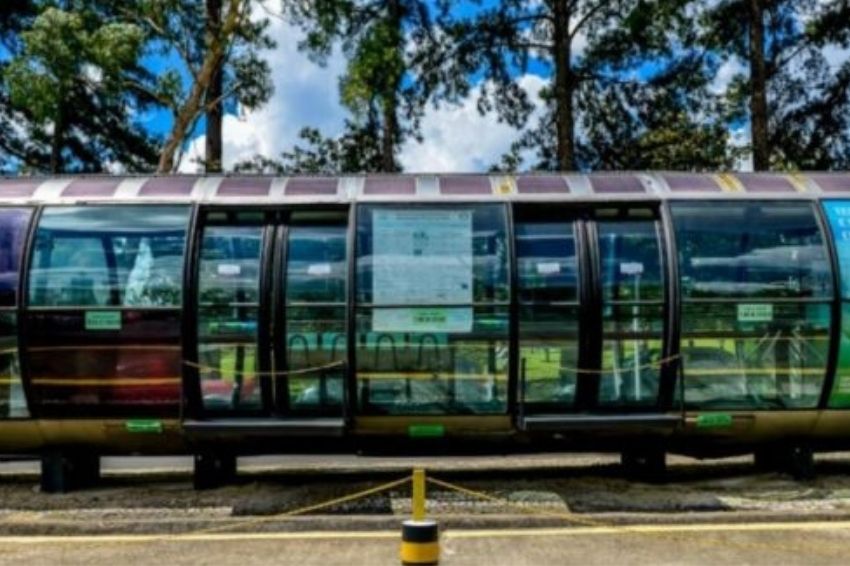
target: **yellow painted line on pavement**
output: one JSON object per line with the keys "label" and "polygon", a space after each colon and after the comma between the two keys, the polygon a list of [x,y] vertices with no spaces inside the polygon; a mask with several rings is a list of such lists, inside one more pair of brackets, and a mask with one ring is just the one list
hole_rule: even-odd
{"label": "yellow painted line on pavement", "polygon": [[[710,524],[656,524],[618,525],[591,527],[496,529],[471,529],[447,530],[442,533],[443,537],[456,539],[555,536],[566,536],[570,537],[615,534],[637,534],[711,532],[796,531],[821,531],[850,529],[850,520],[838,521],[730,523]],[[171,542],[203,542],[226,541],[377,539],[399,539],[400,531],[330,531],[222,533],[120,535],[71,535],[67,536],[47,535],[32,535],[0,536],[0,544],[106,543]]]}

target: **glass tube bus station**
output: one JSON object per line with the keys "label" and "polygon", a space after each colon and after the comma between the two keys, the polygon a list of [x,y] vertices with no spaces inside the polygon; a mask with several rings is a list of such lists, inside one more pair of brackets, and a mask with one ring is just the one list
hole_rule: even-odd
{"label": "glass tube bus station", "polygon": [[0,179],[0,453],[40,455],[45,489],[66,489],[96,478],[100,454],[194,453],[198,485],[210,485],[234,472],[236,454],[350,450],[369,445],[403,453],[423,446],[446,451],[465,445],[511,451],[548,448],[623,452],[624,463],[641,469],[662,469],[665,452],[709,456],[754,452],[762,465],[810,465],[812,452],[850,447],[850,174],[730,174],[620,173],[510,176],[458,175],[319,177],[85,177]]}

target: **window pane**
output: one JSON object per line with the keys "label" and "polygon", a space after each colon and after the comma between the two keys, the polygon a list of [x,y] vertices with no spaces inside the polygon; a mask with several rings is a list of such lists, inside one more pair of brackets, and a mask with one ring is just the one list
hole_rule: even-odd
{"label": "window pane", "polygon": [[364,411],[388,414],[501,414],[507,410],[508,312],[506,308],[477,308],[474,313],[474,323],[470,332],[446,332],[442,331],[398,332],[373,330],[373,311],[406,309],[360,309],[357,316],[357,358],[359,401]]}
{"label": "window pane", "polygon": [[576,301],[578,297],[578,267],[573,222],[541,222],[539,223],[517,223],[516,228],[516,249],[518,268],[519,297],[521,302],[550,301]]}
{"label": "window pane", "polygon": [[841,329],[839,347],[839,353],[833,387],[829,399],[828,406],[831,408],[850,408],[850,304],[846,303],[842,303]]}
{"label": "window pane", "polygon": [[605,306],[603,314],[603,373],[601,377],[599,399],[602,405],[653,405],[657,402],[661,368],[659,362],[663,356],[662,344],[663,340],[663,308],[662,304],[652,305],[619,304]]}
{"label": "window pane", "polygon": [[30,384],[39,413],[46,418],[92,417],[111,417],[136,418],[142,415],[178,418],[183,365],[180,342],[180,312],[175,309],[142,310],[126,309],[110,312],[110,325],[91,329],[89,317],[91,311],[73,309],[54,311],[35,310],[27,313],[23,323],[27,325],[27,356]]}
{"label": "window pane", "polygon": [[262,227],[209,227],[204,231],[199,268],[199,357],[202,392],[204,406],[209,409],[257,409],[262,405],[257,370],[257,343],[259,304],[260,267],[263,232]]}
{"label": "window pane", "polygon": [[830,297],[832,292],[831,272],[823,240],[811,204],[807,203],[677,203],[672,206],[679,251],[682,291],[685,298],[710,297]]}
{"label": "window pane", "polygon": [[687,405],[700,408],[750,408],[767,409],[790,408],[813,408],[817,405],[825,375],[828,351],[830,308],[827,304],[761,303],[756,305],[743,303],[699,303],[683,305],[683,321],[681,350],[685,384],[685,400]]}
{"label": "window pane", "polygon": [[32,211],[28,209],[5,208],[0,210],[0,306],[15,306],[19,276],[20,262],[23,248],[26,238]]}
{"label": "window pane", "polygon": [[17,317],[15,312],[0,312],[0,418],[21,418],[29,416],[26,399],[21,380],[17,342]]}
{"label": "window pane", "polygon": [[346,360],[346,336],[345,329],[346,309],[344,305],[337,307],[320,306],[316,307],[288,307],[287,312],[287,354],[288,370],[318,369],[317,371],[288,377],[289,405],[292,410],[319,410],[329,407],[340,407],[343,400],[343,392],[345,368],[339,366],[323,369],[319,368]]}
{"label": "window pane", "polygon": [[357,260],[358,278],[358,302],[382,305],[407,304],[415,305],[466,304],[473,302],[507,301],[509,296],[505,214],[503,205],[465,205],[406,208],[370,206],[361,207],[358,214]]}
{"label": "window pane", "polygon": [[180,306],[182,286],[183,256],[189,207],[135,206],[93,206],[89,207],[56,207],[44,209],[36,236],[29,294],[30,304],[34,306]]}
{"label": "window pane", "polygon": [[521,378],[524,382],[524,402],[532,404],[548,404],[569,405],[573,403],[576,391],[579,343],[578,342],[578,306],[557,307],[547,306],[523,306],[520,310],[520,364]]}
{"label": "window pane", "polygon": [[660,246],[655,221],[603,221],[597,223],[601,266],[601,275],[604,301],[628,301],[663,300],[663,274],[661,264]]}
{"label": "window pane", "polygon": [[287,259],[286,286],[287,302],[346,302],[346,226],[293,226],[289,228]]}

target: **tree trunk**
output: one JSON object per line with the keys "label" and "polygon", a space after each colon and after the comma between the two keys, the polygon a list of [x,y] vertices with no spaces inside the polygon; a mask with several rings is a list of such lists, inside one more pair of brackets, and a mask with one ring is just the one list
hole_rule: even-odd
{"label": "tree trunk", "polygon": [[[220,173],[222,169],[222,134],[223,100],[220,100],[223,92],[223,66],[221,62],[214,69],[206,96],[207,111],[206,116],[206,136],[205,169],[207,173]],[[208,45],[212,44],[212,39],[220,34],[221,28],[221,8],[222,0],[206,0],[206,9]]]}
{"label": "tree trunk", "polygon": [[[394,172],[398,170],[395,158],[396,147],[399,143],[398,92],[402,76],[390,76],[386,84],[386,90],[383,94],[382,115],[383,128],[381,143],[381,172]],[[404,47],[402,29],[402,9],[399,0],[390,0],[388,7],[388,13],[389,23],[394,34],[395,43],[394,47],[402,57]]]}
{"label": "tree trunk", "polygon": [[228,0],[227,18],[223,21],[220,34],[214,38],[208,48],[200,69],[187,97],[176,112],[171,130],[161,151],[157,172],[163,174],[172,172],[175,165],[175,155],[189,133],[189,129],[195,120],[204,110],[206,95],[215,71],[222,66],[225,51],[239,25],[245,0]]}
{"label": "tree trunk", "polygon": [[395,147],[397,143],[397,137],[398,125],[396,104],[394,98],[388,98],[384,101],[383,108],[383,127],[381,143],[381,168],[382,172],[396,172],[397,168],[395,158]]}
{"label": "tree trunk", "polygon": [[751,92],[750,104],[753,165],[755,171],[761,171],[768,170],[770,165],[770,151],[768,139],[768,115],[766,90],[767,86],[767,75],[764,50],[764,16],[761,0],[749,0],[750,12],[749,43],[750,72]]}
{"label": "tree trunk", "polygon": [[563,171],[570,171],[575,170],[574,111],[573,103],[575,84],[571,63],[571,40],[569,26],[571,13],[568,0],[554,0],[553,4],[554,26],[552,53],[555,69],[555,104],[557,159],[557,167]]}
{"label": "tree trunk", "polygon": [[51,138],[50,170],[52,174],[57,174],[62,173],[64,168],[62,158],[62,152],[64,144],[65,118],[65,112],[63,106],[64,100],[64,96],[59,98],[60,102],[54,122],[53,132]]}

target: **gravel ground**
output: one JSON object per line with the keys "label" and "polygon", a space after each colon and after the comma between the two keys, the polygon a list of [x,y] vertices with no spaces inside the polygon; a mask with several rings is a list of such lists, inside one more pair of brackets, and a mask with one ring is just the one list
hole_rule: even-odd
{"label": "gravel ground", "polygon": [[[428,492],[429,514],[458,521],[507,516],[534,518],[538,524],[561,520],[568,514],[597,517],[633,514],[664,516],[677,513],[729,515],[739,513],[826,516],[850,516],[850,453],[819,457],[817,479],[801,483],[779,474],[756,473],[749,459],[741,458],[703,463],[681,458],[673,460],[666,484],[651,484],[627,480],[609,457],[551,455],[518,464],[515,458],[508,467],[482,461],[471,463],[441,461],[442,467],[414,461],[365,461],[350,467],[273,468],[267,465],[246,465],[236,484],[209,491],[193,491],[187,472],[162,470],[150,475],[128,470],[109,471],[98,487],[66,494],[44,494],[39,491],[36,477],[29,473],[0,475],[0,533],[114,532],[125,528],[174,532],[231,524],[234,520],[273,522],[287,511],[343,496],[403,477],[413,465],[427,465],[429,475],[487,495],[487,499],[430,485]],[[396,519],[410,513],[410,487],[401,487],[313,512],[312,516],[374,518]]]}

